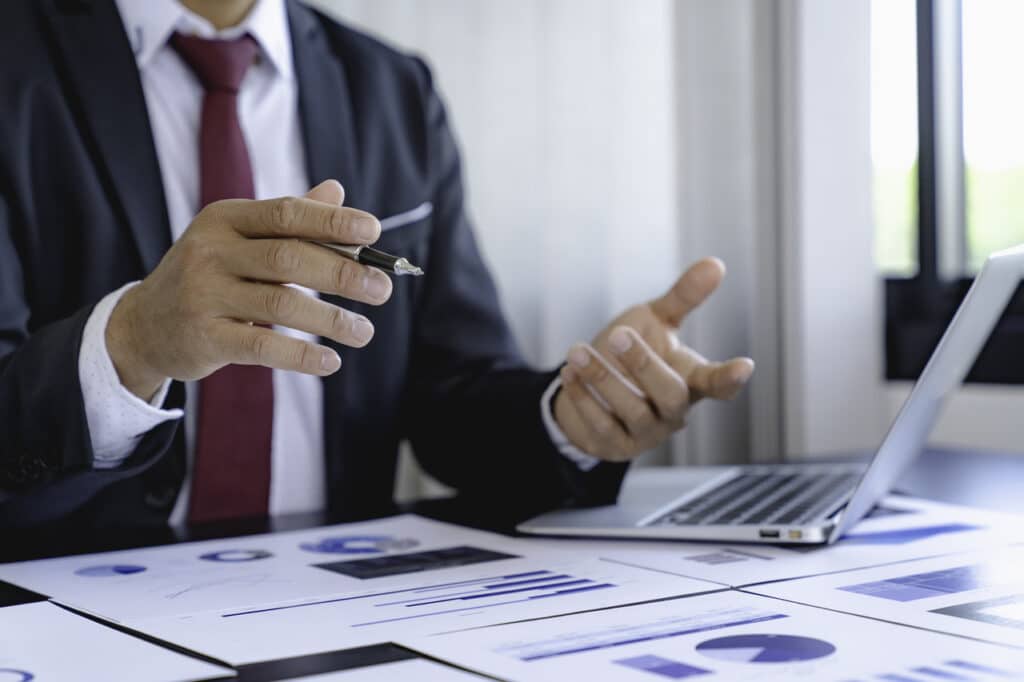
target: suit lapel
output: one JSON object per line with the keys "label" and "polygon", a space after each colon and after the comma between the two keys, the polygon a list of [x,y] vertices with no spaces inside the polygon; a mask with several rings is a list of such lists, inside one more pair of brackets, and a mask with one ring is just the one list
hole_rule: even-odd
{"label": "suit lapel", "polygon": [[339,180],[346,189],[346,205],[358,207],[363,199],[357,168],[358,151],[350,93],[343,65],[333,52],[321,23],[310,9],[293,0],[288,1],[288,11],[299,96],[299,109],[309,181],[314,185],[330,177]]}
{"label": "suit lapel", "polygon": [[[287,4],[299,98],[299,110],[308,178],[313,185],[330,178],[338,179],[346,189],[346,206],[361,207],[366,201],[358,172],[358,151],[351,99],[343,63],[333,51],[321,21],[313,11],[294,0],[288,0]],[[351,373],[344,370],[345,347],[328,339],[320,339],[323,343],[335,349],[343,359],[343,370],[323,380],[324,394],[323,410],[328,500],[329,508],[337,512],[359,500],[358,484],[351,472],[346,476],[344,454],[354,449],[344,439],[345,432],[343,420],[346,399],[357,395],[358,388],[350,385]],[[356,312],[365,312],[364,305],[325,294],[324,300]]]}
{"label": "suit lapel", "polygon": [[158,161],[137,66],[120,17],[112,0],[54,0],[44,4],[44,12],[49,20],[62,55],[71,96],[77,99],[83,113],[114,201],[132,232],[145,273],[153,269],[170,246],[170,230]]}

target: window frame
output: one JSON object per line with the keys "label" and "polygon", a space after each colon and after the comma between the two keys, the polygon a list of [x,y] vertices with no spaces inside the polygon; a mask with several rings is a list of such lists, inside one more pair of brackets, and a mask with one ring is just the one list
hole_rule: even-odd
{"label": "window frame", "polygon": [[[918,270],[914,277],[886,277],[885,283],[885,377],[890,380],[913,380],[917,379],[973,281],[972,277],[944,277],[940,249],[949,245],[943,244],[940,221],[940,186],[947,180],[947,191],[960,192],[959,203],[962,211],[965,199],[963,182],[964,162],[961,128],[956,136],[940,138],[936,59],[938,50],[960,48],[960,1],[952,0],[956,18],[955,45],[942,44],[950,35],[938,35],[936,29],[937,0],[917,0],[918,152],[917,199],[918,237],[917,242]],[[1024,287],[1018,289],[968,375],[966,382],[998,384],[1024,384]],[[958,159],[959,185],[948,185],[948,177],[941,176],[944,151],[954,153],[945,157]],[[957,218],[958,239],[965,242],[967,226],[962,213]]]}

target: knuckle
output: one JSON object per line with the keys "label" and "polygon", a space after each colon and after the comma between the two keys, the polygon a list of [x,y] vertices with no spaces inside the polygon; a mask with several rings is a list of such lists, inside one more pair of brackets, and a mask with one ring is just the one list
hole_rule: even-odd
{"label": "knuckle", "polygon": [[287,319],[294,313],[295,309],[294,299],[290,291],[283,287],[270,289],[263,294],[263,308],[273,319]]}
{"label": "knuckle", "polygon": [[258,364],[265,365],[269,363],[272,357],[272,353],[271,336],[262,334],[254,334],[248,338],[247,344],[250,357]]}
{"label": "knuckle", "polygon": [[203,226],[201,225],[218,224],[229,207],[230,203],[228,200],[219,200],[210,203],[203,207],[197,214],[193,224]]}
{"label": "knuckle", "polygon": [[332,330],[339,336],[347,336],[351,334],[354,322],[351,316],[344,309],[335,306],[330,312],[330,325]]}
{"label": "knuckle", "polygon": [[316,366],[316,356],[312,345],[307,343],[300,343],[294,353],[297,368],[312,368]]}
{"label": "knuckle", "polygon": [[619,455],[619,462],[629,461],[637,452],[637,444],[628,437],[624,435],[617,439],[615,444],[615,448]]}
{"label": "knuckle", "polygon": [[645,370],[650,366],[651,362],[650,354],[639,343],[634,343],[633,347],[628,350],[624,357],[628,363],[638,370]]}
{"label": "knuckle", "polygon": [[595,359],[592,359],[584,369],[586,378],[594,382],[605,382],[609,377],[609,372],[602,362]]}
{"label": "knuckle", "polygon": [[664,400],[664,402],[668,415],[676,415],[685,411],[688,406],[688,397],[685,391],[681,390],[673,390]]}
{"label": "knuckle", "polygon": [[563,387],[567,394],[571,403],[579,409],[581,408],[584,403],[584,397],[582,392],[577,384],[573,383],[574,384],[563,384]]}
{"label": "knuckle", "polygon": [[285,241],[272,241],[266,250],[266,266],[274,273],[285,275],[289,275],[294,273],[300,269],[300,259],[298,254],[292,245]]}
{"label": "knuckle", "polygon": [[336,236],[344,235],[349,225],[349,221],[346,217],[345,211],[340,210],[330,210],[325,212],[322,222],[322,226],[325,232],[331,235]]}
{"label": "knuckle", "polygon": [[612,436],[615,430],[614,425],[610,419],[603,415],[597,417],[592,420],[592,427],[595,433],[603,440]]}
{"label": "knuckle", "polygon": [[212,260],[215,255],[216,251],[213,246],[203,239],[189,237],[181,240],[177,246],[180,248],[180,255],[186,266],[186,272],[190,273],[194,273],[196,268]]}
{"label": "knuckle", "polygon": [[286,232],[294,224],[301,210],[299,202],[295,197],[283,197],[276,200],[271,204],[272,216],[272,223],[279,231]]}
{"label": "knuckle", "polygon": [[634,429],[642,430],[654,423],[654,417],[649,407],[641,403],[632,405],[625,410],[624,417],[627,423],[631,425]]}
{"label": "knuckle", "polygon": [[341,261],[336,268],[334,277],[338,292],[351,293],[362,289],[362,283],[364,276],[359,265],[348,261]]}

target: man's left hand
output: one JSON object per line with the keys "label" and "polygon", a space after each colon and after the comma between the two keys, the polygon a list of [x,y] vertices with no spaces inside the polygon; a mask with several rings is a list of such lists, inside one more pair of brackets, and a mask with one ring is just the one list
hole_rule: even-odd
{"label": "man's left hand", "polygon": [[726,269],[720,260],[709,257],[694,264],[664,296],[629,309],[610,323],[590,344],[577,344],[569,351],[568,362],[561,371],[563,386],[555,400],[553,411],[559,426],[574,445],[592,456],[609,461],[626,461],[658,445],[684,426],[688,409],[701,398],[730,399],[747,383],[755,367],[750,358],[735,358],[725,362],[712,362],[679,342],[677,332],[687,315],[711,295],[723,278]]}

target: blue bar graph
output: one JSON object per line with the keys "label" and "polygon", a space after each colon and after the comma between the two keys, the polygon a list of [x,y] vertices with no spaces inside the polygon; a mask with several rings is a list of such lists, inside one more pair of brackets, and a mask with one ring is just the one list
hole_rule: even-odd
{"label": "blue bar graph", "polygon": [[784,614],[753,608],[735,608],[709,614],[690,615],[682,607],[680,615],[637,624],[603,628],[598,630],[566,633],[536,641],[511,643],[497,648],[495,652],[526,662],[536,661],[586,652],[609,649],[632,644],[654,641],[788,618]]}
{"label": "blue bar graph", "polygon": [[670,679],[683,679],[710,674],[712,671],[654,655],[644,655],[612,661],[616,664]]}
{"label": "blue bar graph", "polygon": [[845,545],[854,544],[879,545],[901,545],[935,537],[939,535],[979,530],[981,526],[959,523],[882,531],[855,533],[843,537],[840,542]]}
{"label": "blue bar graph", "polygon": [[939,663],[917,666],[901,672],[880,674],[872,678],[884,682],[980,682],[1011,679],[1018,680],[1022,678],[1021,671],[1013,672],[988,665],[962,660],[950,660]]}
{"label": "blue bar graph", "polygon": [[991,572],[983,565],[973,565],[946,569],[930,572],[897,577],[884,580],[845,586],[837,588],[844,591],[900,602],[907,602],[939,596],[958,593],[983,588],[990,579]]}
{"label": "blue bar graph", "polygon": [[351,627],[362,627],[468,611],[476,611],[536,600],[563,597],[584,592],[613,588],[617,585],[549,570],[539,570],[527,572],[493,575],[475,579],[448,582],[327,599],[323,599],[220,614],[224,618],[233,618],[278,611],[364,600],[373,600],[394,597],[371,604],[376,609],[380,609],[381,617],[351,625]]}
{"label": "blue bar graph", "polygon": [[958,669],[965,670],[993,677],[1010,679],[1018,677],[1017,674],[986,665],[960,660],[946,661],[945,665]]}

